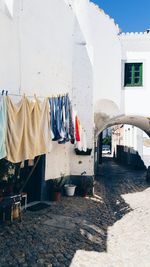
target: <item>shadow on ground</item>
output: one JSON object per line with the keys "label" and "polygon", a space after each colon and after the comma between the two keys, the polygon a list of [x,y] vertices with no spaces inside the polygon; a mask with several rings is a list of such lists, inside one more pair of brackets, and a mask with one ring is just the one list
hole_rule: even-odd
{"label": "shadow on ground", "polygon": [[0,229],[0,267],[13,266],[22,266],[26,267],[31,266],[45,266],[50,267],[52,263],[52,267],[65,266],[69,266],[73,257],[77,250],[81,250],[103,252],[107,251],[107,235],[108,227],[113,225],[117,221],[132,210],[122,197],[123,194],[139,192],[145,190],[148,186],[146,182],[146,172],[138,170],[130,170],[125,167],[120,166],[111,159],[105,158],[100,169],[100,175],[96,176],[95,195],[93,198],[72,197],[62,197],[61,202],[51,202],[48,207],[38,211],[27,211],[23,213],[23,218],[21,223],[16,222],[11,225],[3,225]]}

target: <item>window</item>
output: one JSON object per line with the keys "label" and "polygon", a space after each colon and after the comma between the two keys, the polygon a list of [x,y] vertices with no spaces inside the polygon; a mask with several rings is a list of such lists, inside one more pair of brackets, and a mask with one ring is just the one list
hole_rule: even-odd
{"label": "window", "polygon": [[124,86],[142,86],[142,75],[143,63],[125,63],[125,75]]}

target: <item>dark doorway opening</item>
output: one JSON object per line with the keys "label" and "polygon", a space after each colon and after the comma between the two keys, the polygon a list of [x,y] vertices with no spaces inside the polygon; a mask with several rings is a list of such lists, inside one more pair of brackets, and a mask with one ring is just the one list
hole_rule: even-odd
{"label": "dark doorway opening", "polygon": [[29,161],[25,161],[24,164],[24,168],[21,169],[21,173],[20,174],[22,182],[22,187],[21,191],[26,192],[28,197],[28,202],[40,201],[42,200],[44,183],[45,181],[45,155],[41,155],[41,156],[36,157],[33,162],[32,166],[30,166]]}

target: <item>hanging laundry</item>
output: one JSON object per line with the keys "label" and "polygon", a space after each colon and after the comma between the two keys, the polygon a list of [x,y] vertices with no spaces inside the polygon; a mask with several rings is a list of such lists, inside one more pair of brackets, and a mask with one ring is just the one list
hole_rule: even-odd
{"label": "hanging laundry", "polygon": [[69,102],[69,133],[70,141],[73,145],[75,142],[75,129],[73,119],[73,111],[72,106],[70,102],[70,99]]}
{"label": "hanging laundry", "polygon": [[20,165],[20,167],[22,170],[25,166],[25,161],[22,161]]}
{"label": "hanging laundry", "polygon": [[7,158],[9,161],[15,163],[30,159],[34,159],[36,156],[48,153],[48,148],[51,144],[46,143],[51,140],[50,137],[50,133],[49,128],[50,124],[49,117],[49,107],[47,98],[42,103],[36,98],[30,102],[26,97],[23,97],[21,101],[17,104],[13,104],[12,100],[7,96],[6,101],[7,99],[7,108],[8,126],[6,142]]}
{"label": "hanging laundry", "polygon": [[54,97],[53,97],[49,99],[50,107],[50,122],[51,130],[52,140],[55,141],[59,140],[61,138],[59,132],[58,128],[60,127],[58,127],[59,123],[59,116],[58,112],[59,114],[58,103],[58,99]]}
{"label": "hanging laundry", "polygon": [[49,102],[50,104],[50,110],[51,126],[52,140],[54,141],[58,141],[59,144],[65,143],[69,141],[74,139],[74,130],[71,112],[71,104],[69,98],[69,97],[67,94],[63,96],[54,97],[50,98]]}
{"label": "hanging laundry", "polygon": [[81,126],[80,133],[80,141],[78,141],[76,142],[76,146],[78,149],[78,150],[86,152],[87,150],[87,140],[86,133],[85,128],[84,130]]}
{"label": "hanging laundry", "polygon": [[71,139],[69,133],[70,129],[69,131],[70,123],[70,117],[69,119],[70,115],[70,110],[71,112],[70,107],[70,103],[68,95],[66,95],[65,97],[64,95],[65,103],[65,123],[64,121],[66,136],[66,140],[69,141]]}
{"label": "hanging laundry", "polygon": [[84,152],[88,151],[87,150],[87,137],[86,132],[83,128],[82,137],[82,147]]}
{"label": "hanging laundry", "polygon": [[81,132],[80,134],[81,129],[80,126],[80,122],[78,117],[76,114],[75,119],[75,138],[77,142],[80,141],[80,136]]}
{"label": "hanging laundry", "polygon": [[85,130],[80,123],[80,121],[78,117],[77,113],[74,109],[73,111],[73,117],[75,128],[75,146],[79,151],[83,151],[86,152],[87,150],[87,141],[86,132]]}
{"label": "hanging laundry", "polygon": [[55,100],[55,106],[56,114],[55,112],[56,120],[56,126],[58,133],[59,138],[58,140],[60,141],[65,138],[65,131],[63,123],[63,97],[59,96],[60,97],[56,97]]}
{"label": "hanging laundry", "polygon": [[64,96],[60,98],[60,133],[61,139],[57,142],[60,143],[65,143],[67,140],[68,142],[67,137],[66,122],[67,117],[66,116],[66,100],[65,96]]}
{"label": "hanging laundry", "polygon": [[6,97],[2,95],[0,97],[0,159],[4,158],[5,156],[6,158],[6,147],[5,143],[6,139],[6,127],[7,123],[6,108]]}
{"label": "hanging laundry", "polygon": [[69,141],[69,104],[68,99],[69,101],[68,95],[64,95],[66,96],[61,97],[60,114],[61,128],[60,133],[61,139],[57,142],[60,143],[65,143]]}
{"label": "hanging laundry", "polygon": [[50,108],[48,98],[43,102],[43,104],[37,99],[38,102],[41,107],[41,124],[40,122],[41,126],[40,126],[41,131],[43,131],[45,143],[47,151],[48,152],[50,152],[52,148],[52,139],[50,131],[50,118],[49,114],[50,112]]}

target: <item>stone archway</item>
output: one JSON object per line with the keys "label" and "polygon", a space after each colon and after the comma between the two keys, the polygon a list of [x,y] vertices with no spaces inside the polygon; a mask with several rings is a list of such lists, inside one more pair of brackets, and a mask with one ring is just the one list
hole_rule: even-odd
{"label": "stone archway", "polygon": [[[137,151],[131,144],[131,148],[128,144],[122,144],[125,146],[121,148],[121,144],[114,144],[113,149],[113,151],[115,147],[115,152],[116,154],[116,149],[124,150],[128,151],[129,158],[134,158],[135,161],[139,156],[143,162],[143,163],[147,168],[150,164],[150,139],[147,137],[150,137],[150,118],[148,117],[141,116],[137,115],[117,115],[119,116],[107,117],[105,115],[105,120],[103,120],[103,126],[102,123],[102,118],[101,120],[101,124],[97,124],[96,127],[95,139],[98,140],[97,145],[98,148],[97,163],[98,164],[102,162],[101,158],[102,148],[102,135],[99,134],[103,132],[103,130],[109,127],[120,125],[129,125],[137,128],[141,130],[146,133],[146,136],[142,135],[141,136],[137,135],[138,137],[138,141]],[[136,157],[132,154],[137,154],[137,157]],[[96,121],[99,123],[100,119]],[[118,154],[117,153],[117,158],[119,158]],[[122,153],[120,152],[120,155],[124,154]],[[98,129],[99,125],[101,127]],[[140,151],[139,149],[140,146]]]}
{"label": "stone archway", "polygon": [[146,117],[137,115],[122,115],[114,117],[113,118],[106,122],[100,130],[100,132],[104,129],[110,127],[114,125],[123,124],[127,124],[135,126],[141,129],[142,130],[150,137],[150,117]]}
{"label": "stone archway", "polygon": [[97,101],[96,102],[94,108],[94,114],[95,132],[95,136],[96,136],[105,128],[107,128],[107,124],[109,124],[113,119],[114,118],[118,116],[119,112],[119,108],[116,103],[111,100],[107,99],[101,99]]}

